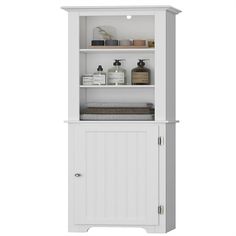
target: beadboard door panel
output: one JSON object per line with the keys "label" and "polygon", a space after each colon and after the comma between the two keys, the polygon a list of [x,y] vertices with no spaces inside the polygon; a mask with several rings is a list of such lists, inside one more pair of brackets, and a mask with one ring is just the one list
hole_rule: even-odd
{"label": "beadboard door panel", "polygon": [[142,225],[158,225],[158,214],[157,210],[158,204],[158,145],[157,140],[158,134],[158,130],[157,126],[151,125],[138,125],[102,125],[74,125],[75,133],[74,140],[75,144],[74,157],[74,172],[80,174],[80,177],[74,177],[74,214],[75,224],[89,224]]}

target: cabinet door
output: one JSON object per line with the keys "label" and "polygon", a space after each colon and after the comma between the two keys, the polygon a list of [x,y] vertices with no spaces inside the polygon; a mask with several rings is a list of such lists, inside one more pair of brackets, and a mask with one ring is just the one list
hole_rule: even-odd
{"label": "cabinet door", "polygon": [[[75,129],[74,174],[72,172],[74,185],[73,193],[74,205],[74,224],[101,224],[106,225],[110,224],[137,225],[158,225],[158,144],[157,140],[158,134],[157,126],[151,125],[77,125]],[[76,173],[80,175],[76,177]]]}

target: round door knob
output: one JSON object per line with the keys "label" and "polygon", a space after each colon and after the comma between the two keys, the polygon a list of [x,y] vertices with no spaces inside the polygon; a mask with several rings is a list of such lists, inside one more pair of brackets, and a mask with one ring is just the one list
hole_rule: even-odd
{"label": "round door knob", "polygon": [[78,173],[77,174],[76,172],[75,177],[80,177],[82,175]]}

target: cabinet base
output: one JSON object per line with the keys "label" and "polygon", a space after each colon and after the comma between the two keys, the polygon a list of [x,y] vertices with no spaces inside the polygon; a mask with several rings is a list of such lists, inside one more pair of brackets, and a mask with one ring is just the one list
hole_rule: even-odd
{"label": "cabinet base", "polygon": [[143,228],[145,229],[147,233],[162,233],[164,232],[160,232],[159,228],[156,226],[144,226]]}
{"label": "cabinet base", "polygon": [[69,228],[69,232],[82,232],[80,233],[84,232],[88,232],[88,230],[91,229],[89,228],[93,226],[83,225],[77,225],[72,228]]}
{"label": "cabinet base", "polygon": [[98,224],[100,225],[76,225],[69,227],[69,232],[87,232],[90,228],[95,227],[134,227],[143,228],[148,233],[165,233],[167,232],[160,227],[153,225],[155,226],[139,225],[102,225]]}

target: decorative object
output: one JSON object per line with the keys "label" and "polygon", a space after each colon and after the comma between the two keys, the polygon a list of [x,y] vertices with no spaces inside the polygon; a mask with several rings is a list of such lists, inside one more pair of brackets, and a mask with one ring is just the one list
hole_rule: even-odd
{"label": "decorative object", "polygon": [[105,39],[105,46],[118,46],[118,40],[111,39],[107,39],[106,41]]}
{"label": "decorative object", "polygon": [[146,41],[144,40],[139,39],[135,39],[134,41],[133,39],[133,45],[136,46],[145,46],[146,45]]}
{"label": "decorative object", "polygon": [[132,41],[128,39],[123,39],[125,40],[119,40],[119,46],[131,46],[132,45]]}
{"label": "decorative object", "polygon": [[148,47],[153,48],[155,47],[155,41],[153,40],[148,40]]}
{"label": "decorative object", "polygon": [[132,84],[135,85],[146,85],[150,84],[150,69],[146,68],[145,65],[144,61],[146,61],[149,59],[139,59],[139,62],[136,64],[139,66],[133,69],[132,68],[131,76]]}
{"label": "decorative object", "polygon": [[124,61],[124,59],[115,59],[115,62],[113,63],[113,67],[108,70],[108,84],[113,85],[122,85],[126,84],[126,70],[121,67],[121,61]]}

